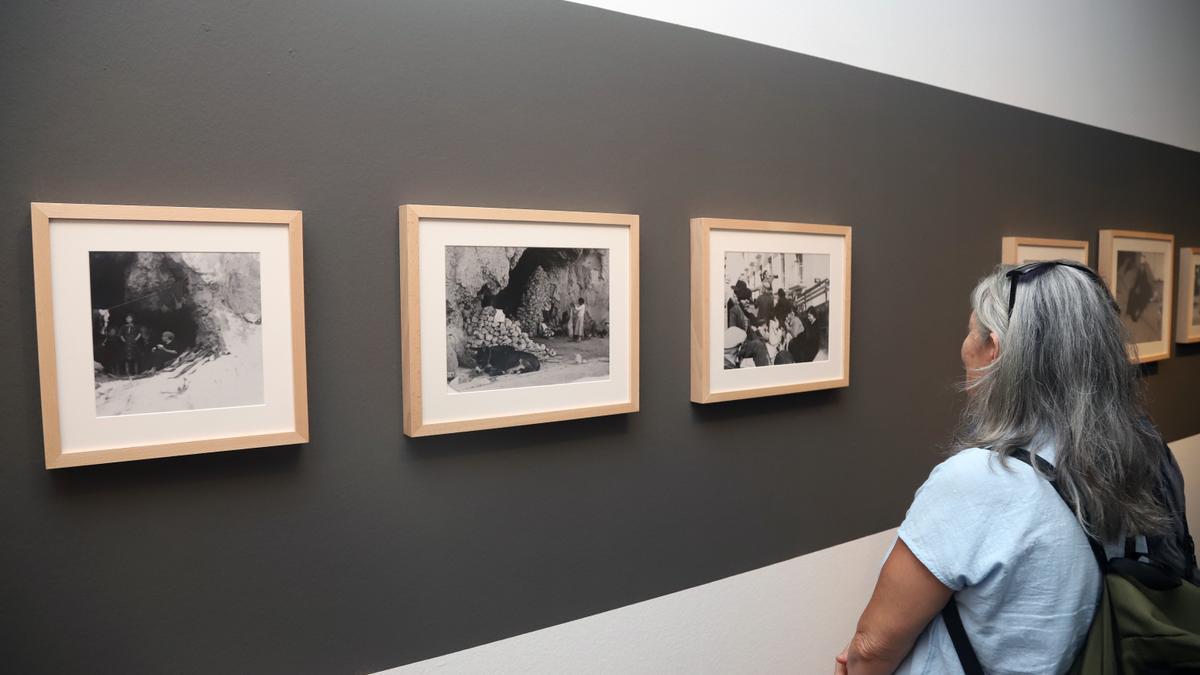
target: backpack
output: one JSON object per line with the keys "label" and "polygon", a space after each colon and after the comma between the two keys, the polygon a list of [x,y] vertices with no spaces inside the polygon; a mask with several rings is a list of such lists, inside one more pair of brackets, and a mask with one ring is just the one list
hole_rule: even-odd
{"label": "backpack", "polygon": [[[1101,598],[1083,646],[1067,672],[1072,675],[1149,675],[1173,673],[1200,673],[1200,594],[1194,545],[1188,530],[1184,508],[1181,476],[1172,456],[1164,444],[1165,457],[1162,463],[1161,497],[1180,525],[1173,536],[1148,538],[1146,554],[1137,554],[1133,539],[1126,540],[1124,556],[1109,560],[1102,544],[1089,537],[1089,542],[1100,569],[1102,578]],[[980,675],[984,673],[963,626],[956,602],[952,597],[941,614],[966,675]],[[1020,448],[1010,456],[1033,466],[1044,476],[1053,475],[1053,465]],[[1071,503],[1054,480],[1049,482],[1070,509]]]}

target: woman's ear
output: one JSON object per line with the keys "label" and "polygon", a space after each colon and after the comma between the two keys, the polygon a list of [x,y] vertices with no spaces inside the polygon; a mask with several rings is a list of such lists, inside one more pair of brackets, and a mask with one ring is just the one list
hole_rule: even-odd
{"label": "woman's ear", "polygon": [[998,334],[994,331],[989,333],[988,346],[987,344],[988,362],[990,363],[994,361],[998,358],[1000,349],[999,338]]}

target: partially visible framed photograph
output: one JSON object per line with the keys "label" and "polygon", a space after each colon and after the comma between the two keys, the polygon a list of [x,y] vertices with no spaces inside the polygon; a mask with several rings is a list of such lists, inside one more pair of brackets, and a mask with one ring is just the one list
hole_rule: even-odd
{"label": "partially visible framed photograph", "polygon": [[1200,342],[1200,247],[1182,247],[1179,254],[1178,316],[1176,322],[1176,343],[1191,343]]}
{"label": "partially visible framed photograph", "polygon": [[1032,262],[1059,260],[1068,260],[1089,266],[1089,245],[1088,241],[1009,236],[1002,238],[1002,264],[1022,265]]}
{"label": "partially visible framed photograph", "polygon": [[1121,317],[1130,335],[1130,357],[1136,363],[1145,363],[1169,358],[1171,353],[1172,283],[1174,276],[1174,236],[1169,234],[1124,230],[1107,229],[1100,231],[1097,270],[1108,285],[1121,311]]}
{"label": "partially visible framed photograph", "polygon": [[45,457],[47,469],[307,442],[308,432],[303,293],[302,220],[300,211],[32,203],[31,216]]}
{"label": "partially visible framed photograph", "polygon": [[407,436],[424,436],[635,412],[638,408],[638,215],[423,205],[400,206],[400,253],[402,305],[403,429]]}
{"label": "partially visible framed photograph", "polygon": [[842,387],[849,385],[850,337],[851,228],[843,226],[708,218],[691,220],[691,316],[692,330],[691,401],[707,403]]}

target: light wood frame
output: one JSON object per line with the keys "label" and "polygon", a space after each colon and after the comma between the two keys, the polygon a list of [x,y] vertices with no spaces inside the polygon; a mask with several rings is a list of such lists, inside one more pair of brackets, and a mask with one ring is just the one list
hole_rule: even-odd
{"label": "light wood frame", "polygon": [[[31,203],[31,213],[36,316],[45,456],[47,469],[302,443],[309,440],[303,283],[302,213],[298,211],[225,208],[204,208],[48,203]],[[52,220],[73,220],[139,222],[148,225],[183,223],[265,224],[287,226],[288,241],[293,383],[294,430],[283,432],[70,452],[64,452],[62,447],[58,393],[57,360],[53,314],[50,231]]]}
{"label": "light wood frame", "polygon": [[1165,324],[1165,349],[1151,353],[1142,353],[1140,349],[1130,359],[1135,363],[1142,364],[1167,359],[1171,357],[1171,345],[1174,293],[1169,286],[1174,280],[1174,235],[1163,233],[1116,229],[1104,229],[1099,231],[1098,257],[1095,269],[1107,285],[1114,298],[1117,296],[1116,279],[1113,273],[1115,246],[1115,239],[1138,239],[1168,242],[1168,252],[1165,259],[1163,298],[1163,320]]}
{"label": "light wood frame", "polygon": [[[692,402],[703,404],[750,398],[788,394],[849,386],[851,310],[851,264],[852,236],[851,227],[846,226],[699,217],[691,219],[691,345],[690,391]],[[710,381],[710,346],[709,327],[712,299],[707,296],[710,283],[709,257],[710,253],[710,235],[713,230],[736,230],[750,232],[775,232],[839,236],[844,238],[845,305],[843,334],[842,377],[787,385],[714,392]]]}
{"label": "light wood frame", "polygon": [[1007,236],[1002,238],[1002,264],[1017,265],[1019,260],[1018,255],[1020,246],[1034,246],[1076,249],[1081,249],[1083,253],[1084,264],[1090,264],[1090,246],[1088,241],[1016,236]]}
{"label": "light wood frame", "polygon": [[[409,204],[399,206],[399,221],[402,353],[403,371],[403,432],[408,436],[415,437],[517,426],[635,412],[639,411],[639,215],[627,214]],[[419,241],[420,221],[439,219],[558,224],[603,225],[627,228],[629,233],[630,383],[629,401],[616,404],[580,407],[561,410],[442,422],[424,422],[422,410],[420,326]]]}
{"label": "light wood frame", "polygon": [[1200,247],[1181,247],[1179,251],[1179,271],[1177,305],[1176,332],[1175,339],[1176,343],[1195,343],[1200,342],[1200,326],[1194,326],[1195,316],[1194,299],[1193,292],[1198,274],[1196,265],[1200,260]]}

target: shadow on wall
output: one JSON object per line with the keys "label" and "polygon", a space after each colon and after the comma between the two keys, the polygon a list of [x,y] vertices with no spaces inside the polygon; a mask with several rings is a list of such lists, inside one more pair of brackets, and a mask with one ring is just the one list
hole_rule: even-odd
{"label": "shadow on wall", "polygon": [[291,477],[301,458],[302,445],[286,445],[234,451],[198,454],[107,464],[99,464],[48,471],[37,466],[38,473],[48,477],[57,496],[67,500],[119,495],[121,499],[133,499],[139,493],[169,493],[180,486],[215,481],[225,484],[245,481],[252,483],[274,475]]}
{"label": "shadow on wall", "polygon": [[843,394],[843,389],[828,389],[808,392],[725,401],[717,405],[691,403],[693,420],[702,423],[717,423],[725,421],[781,413],[800,414],[808,410],[822,408],[836,403]]}
{"label": "shadow on wall", "polygon": [[[630,414],[602,416],[488,430],[487,443],[462,444],[462,434],[448,434],[427,436],[404,444],[404,451],[414,458],[431,461],[520,450],[561,454],[569,453],[573,445],[585,439],[588,453],[594,453],[594,444],[597,439],[626,437],[631,431]],[[612,442],[609,447],[611,452],[637,452],[636,448],[625,442]]]}
{"label": "shadow on wall", "polygon": [[[1191,344],[1176,344],[1174,357],[1186,358],[1200,356],[1200,343],[1193,343]],[[1153,363],[1145,365],[1157,365],[1157,361]]]}

